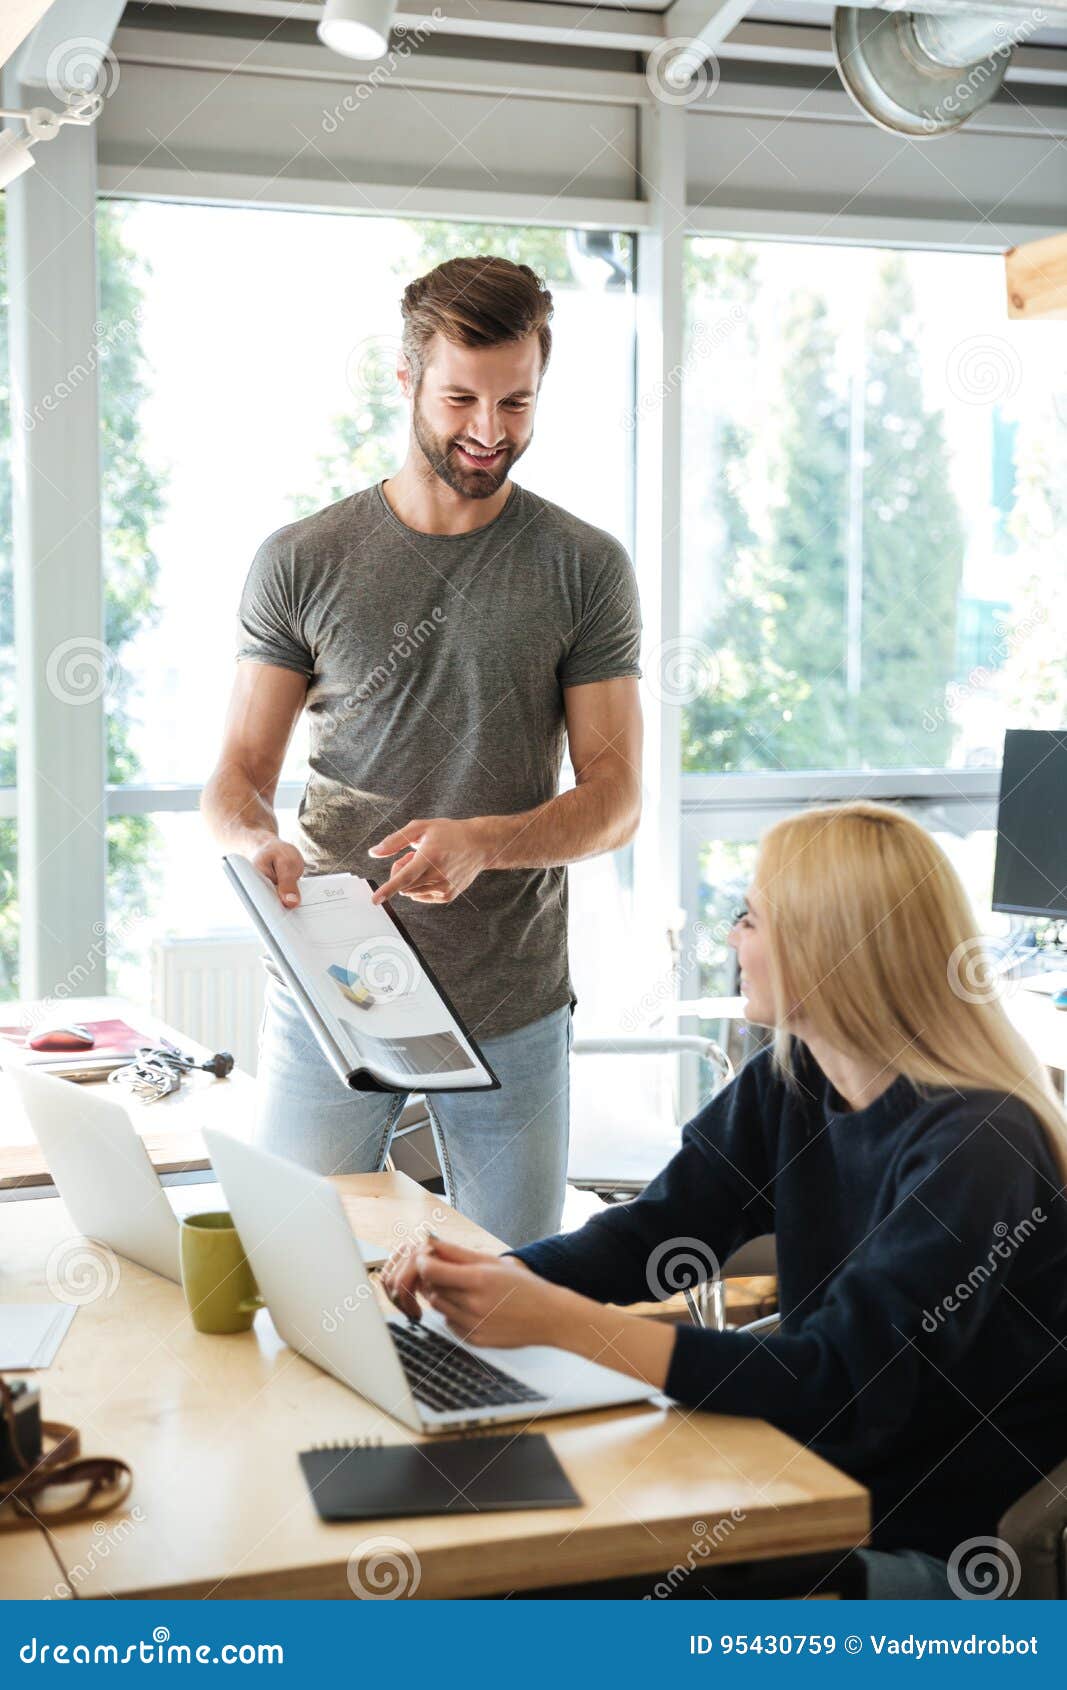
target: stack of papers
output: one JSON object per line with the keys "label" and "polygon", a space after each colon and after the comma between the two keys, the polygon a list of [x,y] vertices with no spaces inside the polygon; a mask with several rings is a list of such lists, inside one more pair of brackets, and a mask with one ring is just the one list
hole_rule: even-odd
{"label": "stack of papers", "polygon": [[49,1367],[77,1312],[74,1305],[48,1302],[23,1304],[0,1304],[0,1371],[23,1372]]}

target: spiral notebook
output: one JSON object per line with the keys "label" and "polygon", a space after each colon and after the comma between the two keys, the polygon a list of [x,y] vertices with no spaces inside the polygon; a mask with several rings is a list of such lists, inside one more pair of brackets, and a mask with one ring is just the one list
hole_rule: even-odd
{"label": "spiral notebook", "polygon": [[581,1506],[581,1502],[543,1433],[513,1435],[487,1434],[421,1443],[386,1445],[370,1442],[317,1447],[300,1453],[300,1462],[319,1516],[326,1521]]}

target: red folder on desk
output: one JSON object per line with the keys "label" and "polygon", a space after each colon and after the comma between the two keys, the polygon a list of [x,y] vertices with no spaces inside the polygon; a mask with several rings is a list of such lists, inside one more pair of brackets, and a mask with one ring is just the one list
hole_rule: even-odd
{"label": "red folder on desk", "polygon": [[[77,1015],[75,1000],[64,1017],[61,1013],[40,1025],[0,1027],[0,1060],[16,1061],[44,1072],[67,1074],[86,1068],[117,1067],[129,1061],[141,1046],[155,1043],[153,1036],[138,1030],[119,1018],[83,1022]],[[74,1051],[32,1050],[28,1042],[51,1026],[76,1024],[85,1028],[95,1038],[92,1047]]]}

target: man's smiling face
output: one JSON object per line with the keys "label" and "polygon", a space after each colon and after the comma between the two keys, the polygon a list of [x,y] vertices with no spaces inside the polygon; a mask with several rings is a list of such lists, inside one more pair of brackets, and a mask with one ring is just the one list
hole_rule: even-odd
{"label": "man's smiling face", "polygon": [[541,363],[537,333],[515,342],[480,349],[456,345],[436,334],[428,349],[419,388],[413,399],[412,426],[418,444],[435,474],[457,493],[474,500],[490,497],[503,485],[511,468],[531,443]]}

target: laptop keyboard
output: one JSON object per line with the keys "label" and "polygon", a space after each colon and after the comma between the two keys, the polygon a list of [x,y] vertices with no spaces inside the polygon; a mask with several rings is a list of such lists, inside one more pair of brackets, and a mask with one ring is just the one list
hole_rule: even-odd
{"label": "laptop keyboard", "polygon": [[547,1401],[544,1395],[449,1339],[436,1329],[390,1320],[388,1324],[395,1346],[415,1398],[424,1406],[443,1411],[487,1408],[518,1403],[537,1403]]}

